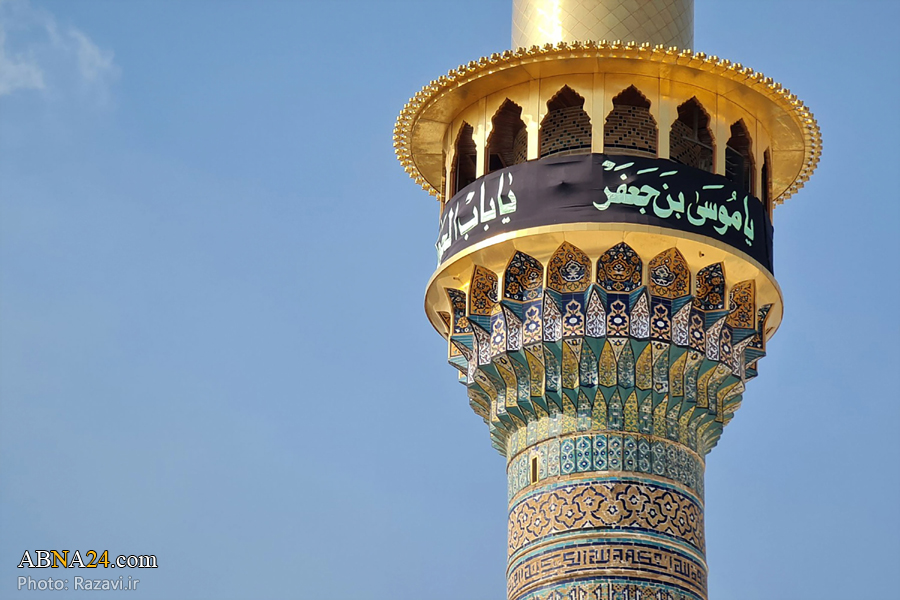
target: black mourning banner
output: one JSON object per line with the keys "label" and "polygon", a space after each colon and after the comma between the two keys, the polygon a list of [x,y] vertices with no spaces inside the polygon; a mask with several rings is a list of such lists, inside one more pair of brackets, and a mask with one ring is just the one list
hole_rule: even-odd
{"label": "black mourning banner", "polygon": [[724,177],[663,159],[591,154],[547,158],[515,165],[487,175],[464,188],[446,203],[441,219],[437,248],[439,263],[468,247],[502,233],[546,225],[589,222],[645,224],[698,234],[723,242],[747,254],[772,271],[772,225],[766,210],[758,199],[748,195]]}

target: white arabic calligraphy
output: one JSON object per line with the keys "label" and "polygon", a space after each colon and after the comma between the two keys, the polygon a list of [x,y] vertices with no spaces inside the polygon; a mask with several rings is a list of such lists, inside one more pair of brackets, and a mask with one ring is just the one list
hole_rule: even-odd
{"label": "white arabic calligraphy", "polygon": [[[441,221],[439,241],[435,244],[439,263],[452,243],[460,238],[467,239],[470,231],[480,224],[484,224],[484,231],[489,230],[489,222],[497,218],[498,214],[503,217],[502,223],[507,224],[510,220],[509,215],[516,212],[517,208],[516,196],[511,188],[513,177],[512,173],[507,172],[500,174],[496,197],[486,195],[486,182],[482,181],[479,191],[470,191],[466,194],[465,201],[450,206],[443,215]],[[464,216],[465,221],[460,221],[460,208],[471,206],[471,216]],[[476,205],[473,201],[478,194],[480,200]]]}
{"label": "white arabic calligraphy", "polygon": [[[708,221],[720,223],[712,228],[721,235],[725,235],[730,227],[744,235],[746,244],[751,247],[755,237],[755,227],[750,215],[747,194],[743,199],[743,213],[739,208],[731,212],[726,205],[738,201],[737,191],[732,191],[731,196],[720,203],[708,201],[700,203],[700,191],[695,191],[695,197],[686,203],[684,193],[680,191],[674,199],[671,193],[662,194],[660,190],[646,184],[639,187],[622,182],[613,191],[607,186],[603,191],[607,201],[593,203],[595,208],[602,211],[608,209],[613,204],[638,207],[643,215],[651,204],[654,215],[662,219],[670,218],[673,214],[680,219],[682,214],[686,214],[689,223],[698,227],[704,225]],[[634,162],[617,166],[611,161],[605,161],[602,165],[605,171],[616,171],[632,166]],[[702,190],[719,190],[723,185],[705,185]],[[671,171],[658,175],[662,177],[677,173],[677,171]],[[648,173],[647,169],[637,173]],[[663,184],[663,188],[667,189],[669,185]]]}

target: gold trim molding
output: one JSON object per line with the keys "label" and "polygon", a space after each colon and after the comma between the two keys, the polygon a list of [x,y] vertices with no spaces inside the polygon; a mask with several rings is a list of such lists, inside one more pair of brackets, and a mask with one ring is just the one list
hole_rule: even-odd
{"label": "gold trim molding", "polygon": [[657,45],[599,41],[548,44],[495,53],[460,66],[426,85],[404,106],[395,124],[393,140],[396,155],[409,176],[432,195],[440,197],[440,156],[447,132],[461,111],[482,99],[505,88],[550,77],[591,73],[627,73],[705,87],[722,96],[735,95],[766,124],[772,138],[773,163],[791,165],[774,189],[774,203],[779,204],[797,192],[810,177],[819,162],[822,146],[821,133],[813,114],[797,96],[765,75],[741,64],[687,49]]}
{"label": "gold trim molding", "polygon": [[[750,256],[714,239],[686,232],[647,225],[615,223],[574,223],[542,226],[500,234],[463,250],[438,266],[427,283],[424,301],[425,312],[435,330],[446,337],[446,331],[437,312],[451,310],[444,288],[460,289],[468,293],[473,270],[476,265],[492,270],[500,279],[510,259],[517,250],[525,253],[546,264],[562,242],[569,242],[584,251],[591,259],[593,267],[601,254],[618,243],[626,241],[644,260],[645,269],[651,257],[669,248],[676,247],[682,252],[693,274],[708,265],[718,262],[723,263],[729,290],[736,282],[751,279],[756,282],[757,305],[772,304],[767,323],[766,340],[770,339],[780,326],[783,315],[783,298],[781,290],[773,274]],[[592,272],[592,282],[597,274]]]}

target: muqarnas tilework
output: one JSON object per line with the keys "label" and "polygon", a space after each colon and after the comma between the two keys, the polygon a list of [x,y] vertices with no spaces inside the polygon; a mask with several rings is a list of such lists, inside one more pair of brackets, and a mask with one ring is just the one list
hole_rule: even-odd
{"label": "muqarnas tilework", "polygon": [[[476,265],[467,295],[460,289],[447,289],[451,310],[447,313],[450,363],[459,369],[476,410],[488,422],[494,447],[506,454],[513,434],[528,422],[538,421],[553,414],[562,415],[561,430],[595,428],[604,419],[611,429],[635,430],[628,400],[636,396],[641,434],[653,423],[655,428],[661,405],[666,423],[665,436],[705,455],[715,444],[739,403],[746,381],[756,375],[758,361],[764,354],[763,329],[769,306],[756,307],[754,281],[737,282],[727,291],[723,265],[717,262],[701,269],[694,280],[683,256],[673,247],[647,260],[647,285],[643,285],[645,261],[624,242],[609,249],[594,262],[581,249],[564,242],[546,265],[526,254],[516,251],[501,276]],[[502,297],[498,297],[497,282],[503,281]],[[618,419],[630,417],[623,428]],[[594,264],[596,283],[590,283]]]}

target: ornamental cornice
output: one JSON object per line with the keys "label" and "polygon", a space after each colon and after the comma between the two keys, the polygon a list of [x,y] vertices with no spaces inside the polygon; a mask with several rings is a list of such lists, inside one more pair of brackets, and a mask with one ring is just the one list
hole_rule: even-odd
{"label": "ornamental cornice", "polygon": [[820,129],[811,111],[795,94],[769,77],[744,65],[701,52],[656,45],[603,41],[595,41],[549,44],[495,53],[460,66],[426,85],[405,104],[398,117],[394,128],[393,143],[398,160],[413,180],[433,196],[440,196],[440,192],[422,175],[414,159],[414,129],[422,114],[447,94],[471,82],[508,69],[551,61],[583,58],[640,60],[658,64],[686,67],[717,76],[739,84],[759,94],[773,103],[793,120],[803,138],[803,162],[793,180],[773,201],[778,204],[795,194],[807,181],[817,166],[821,155],[822,142]]}

